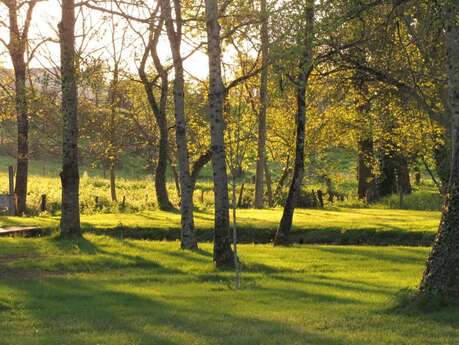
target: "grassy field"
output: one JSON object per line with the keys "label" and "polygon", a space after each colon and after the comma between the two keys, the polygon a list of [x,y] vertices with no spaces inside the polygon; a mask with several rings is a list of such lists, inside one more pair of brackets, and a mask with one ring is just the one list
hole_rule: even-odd
{"label": "grassy field", "polygon": [[[377,244],[429,245],[434,237],[439,221],[439,212],[378,209],[357,209],[344,208],[331,210],[309,210],[299,209],[295,211],[294,221],[293,240],[300,243]],[[85,231],[114,236],[158,240],[175,240],[180,238],[180,214],[158,211],[145,211],[140,213],[130,214],[119,213],[115,214],[82,215],[82,226]],[[282,209],[262,210],[249,210],[238,210],[238,220],[240,240],[246,243],[266,243],[271,241],[280,219],[282,213]],[[0,227],[16,225],[37,226],[53,229],[58,227],[59,217],[34,217],[30,218],[16,217],[0,217]],[[213,220],[213,211],[200,211],[195,213],[195,219],[198,238],[202,241],[208,241],[212,239]]]}
{"label": "grassy field", "polygon": [[[238,209],[240,252],[243,265],[242,290],[233,290],[233,272],[215,270],[212,261],[213,216],[211,184],[205,178],[197,184],[195,221],[201,249],[192,253],[179,250],[180,213],[156,211],[152,178],[141,172],[124,170],[118,182],[118,197],[126,196],[128,206],[123,209],[108,200],[110,184],[99,170],[83,169],[81,183],[82,223],[85,239],[74,241],[59,240],[54,235],[59,223],[60,182],[56,175],[60,165],[32,161],[29,200],[31,210],[37,210],[41,194],[47,194],[50,212],[34,217],[0,217],[0,227],[17,226],[38,226],[48,230],[53,236],[41,238],[0,238],[0,345],[142,344],[226,344],[318,344],[350,345],[393,344],[459,344],[458,310],[451,307],[427,313],[397,308],[409,289],[415,288],[421,276],[428,250],[437,230],[440,214],[437,210],[442,201],[437,192],[428,186],[405,199],[405,208],[422,210],[397,210],[398,196],[388,198],[372,208],[351,208],[356,200],[349,198],[340,208],[329,204],[325,210],[298,209],[295,213],[292,238],[297,244],[289,248],[275,248],[270,245],[282,213],[280,208],[264,210]],[[6,174],[0,170],[0,193],[6,185]],[[169,187],[172,200],[177,201],[174,184],[170,180]],[[101,205],[96,207],[94,199],[97,195]],[[330,244],[312,246],[297,243]],[[395,245],[388,248],[368,245]]]}
{"label": "grassy field", "polygon": [[379,247],[298,246],[285,249],[262,245],[242,245],[240,249],[243,263],[242,290],[232,289],[233,277],[231,272],[218,272],[213,269],[210,244],[201,245],[201,250],[196,252],[182,252],[175,243],[115,239],[101,236],[87,235],[85,240],[70,242],[53,239],[0,239],[0,345],[28,344],[66,345],[75,344],[200,344],[333,344],[337,345],[404,344],[457,344],[459,310],[449,308],[424,314],[396,309],[400,289],[416,287],[422,272],[428,248]]}
{"label": "grassy field", "polygon": [[[83,214],[116,213],[134,213],[146,210],[157,210],[156,195],[153,181],[153,177],[138,164],[137,166],[126,166],[118,172],[117,189],[118,203],[111,201],[109,180],[102,170],[82,165],[80,171],[80,196],[81,210]],[[41,161],[31,160],[28,190],[28,206],[30,214],[38,214],[40,209],[41,196],[46,193],[48,202],[47,208],[49,213],[54,215],[60,213],[61,185],[59,177],[59,172],[61,168],[59,161]],[[400,209],[438,211],[442,204],[442,198],[434,185],[427,178],[422,186],[416,186],[415,191],[412,195],[406,196],[401,207],[398,195],[385,198],[371,207],[382,209]],[[345,156],[349,159],[342,162],[343,173],[334,175],[333,182],[337,190],[348,197],[343,201],[336,201],[332,204],[325,199],[326,208],[340,207],[367,208],[366,203],[356,197],[357,188],[354,170],[351,157]],[[205,210],[213,207],[213,189],[211,179],[212,174],[210,168],[206,167],[202,172],[201,177],[198,181],[194,197],[195,207]],[[8,184],[7,167],[15,164],[11,158],[0,156],[0,194],[7,192]],[[176,206],[180,203],[173,177],[172,172],[169,172],[167,186],[170,199]],[[307,177],[304,181],[304,190],[308,191],[320,189],[325,191],[326,187],[315,178]],[[253,203],[254,189],[254,184],[246,180],[244,186],[244,202]],[[274,182],[278,179],[274,173],[277,169],[272,170]],[[120,204],[125,197],[125,206]],[[94,202],[97,196],[99,205]]]}

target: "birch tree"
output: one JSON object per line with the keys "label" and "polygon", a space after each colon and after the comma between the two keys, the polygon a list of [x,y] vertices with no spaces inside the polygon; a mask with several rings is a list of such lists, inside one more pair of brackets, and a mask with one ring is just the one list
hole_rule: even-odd
{"label": "birch tree", "polygon": [[179,174],[181,205],[180,204],[181,216],[181,245],[183,249],[193,249],[197,248],[197,241],[195,235],[193,212],[193,194],[194,184],[190,172],[189,156],[187,140],[187,122],[185,112],[185,83],[184,76],[183,59],[181,55],[182,29],[182,24],[181,5],[180,0],[174,0],[175,18],[175,27],[174,24],[170,0],[161,0],[162,14],[164,15],[166,28],[173,59],[174,71],[175,71],[174,88],[175,124],[176,136],[177,154],[179,169]]}
{"label": "birch tree", "polygon": [[78,149],[78,98],[75,62],[75,5],[74,0],[62,0],[62,17],[59,27],[61,54],[62,109],[63,123],[63,167],[60,174],[62,186],[62,214],[60,222],[60,230],[62,235],[67,236],[81,236],[80,223],[79,190]]}
{"label": "birch tree", "polygon": [[215,222],[214,229],[214,246],[213,259],[217,267],[234,266],[234,254],[231,248],[231,239],[229,210],[228,183],[225,142],[224,139],[224,126],[223,109],[225,94],[225,88],[223,84],[221,70],[221,46],[218,1],[216,0],[205,0],[205,6],[208,50],[209,62],[209,92],[208,107],[210,122],[210,127],[214,191]]}

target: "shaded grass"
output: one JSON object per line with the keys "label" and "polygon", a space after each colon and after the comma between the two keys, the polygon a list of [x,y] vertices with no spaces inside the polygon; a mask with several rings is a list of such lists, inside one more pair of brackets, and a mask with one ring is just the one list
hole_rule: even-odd
{"label": "shaded grass", "polygon": [[[296,210],[292,235],[293,241],[299,243],[334,244],[361,244],[384,245],[392,244],[405,245],[430,245],[435,235],[438,225],[440,214],[436,212],[378,209],[347,209],[313,210]],[[119,238],[129,238],[172,241],[180,239],[180,215],[174,212],[150,211],[145,211],[140,213],[130,214],[99,214],[82,216],[82,228],[87,232],[112,236]],[[238,210],[239,240],[244,243],[268,243],[272,240],[282,213],[281,209],[269,210]],[[38,226],[44,228],[57,229],[59,220],[57,217],[34,217],[30,218],[16,217],[0,217],[0,227],[16,225],[31,226]],[[213,212],[196,211],[195,216],[198,240],[203,241],[211,241],[213,236]]]}
{"label": "shaded grass", "polygon": [[410,314],[394,311],[394,301],[400,289],[415,287],[421,275],[428,249],[399,247],[390,248],[319,246],[295,246],[287,249],[261,245],[242,245],[240,249],[244,266],[242,290],[236,292],[232,287],[233,277],[231,272],[217,272],[212,265],[211,246],[205,243],[198,252],[186,252],[178,249],[178,243],[126,240],[86,235],[86,239],[74,242],[52,239],[0,239],[0,272],[10,272],[0,277],[0,344],[283,344],[456,344],[459,336],[458,322],[459,310],[450,308],[426,314]]}

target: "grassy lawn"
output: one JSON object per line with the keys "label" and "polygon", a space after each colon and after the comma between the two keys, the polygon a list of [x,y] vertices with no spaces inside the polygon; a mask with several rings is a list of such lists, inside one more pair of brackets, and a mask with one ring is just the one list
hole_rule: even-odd
{"label": "grassy lawn", "polygon": [[[293,239],[299,242],[305,243],[348,244],[391,244],[414,245],[430,245],[438,226],[440,216],[439,212],[379,209],[355,209],[343,208],[332,210],[300,210],[295,211]],[[82,215],[82,227],[87,231],[119,237],[126,237],[159,240],[175,240],[180,238],[180,214],[157,211],[145,211],[137,214],[104,214]],[[238,219],[241,241],[248,243],[266,243],[271,241],[281,216],[282,209],[271,210],[238,210]],[[34,225],[46,228],[57,228],[59,220],[57,217],[36,217],[32,218],[0,217],[0,227],[15,225]],[[196,226],[198,230],[198,236],[201,241],[207,241],[212,239],[213,216],[212,211],[195,213]]]}
{"label": "grassy lawn", "polygon": [[70,344],[323,344],[347,345],[352,344],[457,344],[459,310],[450,308],[426,314],[394,310],[400,289],[415,287],[419,282],[428,248],[350,246],[297,246],[290,248],[276,248],[266,245],[241,245],[241,257],[244,264],[242,289],[236,292],[232,287],[232,272],[216,272],[211,262],[211,244],[203,244],[199,252],[185,252],[178,249],[179,243],[115,239],[87,234],[84,240],[74,243],[51,238],[41,239],[2,238],[0,245],[0,344]]}

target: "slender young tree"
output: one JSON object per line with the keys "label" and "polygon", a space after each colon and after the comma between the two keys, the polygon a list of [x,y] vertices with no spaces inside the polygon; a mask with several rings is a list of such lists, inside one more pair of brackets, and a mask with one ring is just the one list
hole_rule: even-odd
{"label": "slender young tree", "polygon": [[274,241],[275,245],[288,245],[290,241],[289,236],[291,229],[296,201],[302,184],[304,171],[304,151],[305,139],[306,117],[306,94],[308,86],[308,80],[313,68],[313,58],[312,56],[314,31],[314,0],[308,0],[305,12],[305,32],[303,33],[302,54],[299,65],[299,74],[295,83],[297,90],[297,106],[296,123],[297,127],[296,136],[295,162],[293,176],[286,201],[284,207],[283,213]]}
{"label": "slender young tree", "polygon": [[[169,85],[168,72],[161,61],[158,52],[158,46],[162,30],[164,26],[164,19],[162,15],[157,18],[157,10],[155,9],[150,20],[149,27],[149,37],[139,69],[139,76],[145,89],[150,107],[155,117],[156,122],[159,128],[159,149],[158,160],[155,173],[155,188],[157,200],[160,209],[166,211],[175,209],[169,198],[167,187],[167,170],[169,151],[169,131],[166,111],[169,92]],[[158,76],[150,80],[147,74],[146,66],[149,55],[152,59]],[[156,85],[159,79],[159,100],[157,94]]]}
{"label": "slender young tree", "polygon": [[[114,15],[111,14],[110,22],[111,26],[111,38],[109,51],[111,56],[112,64],[111,71],[111,78],[109,90],[110,115],[108,123],[108,131],[110,136],[109,157],[110,185],[111,199],[114,203],[118,201],[116,187],[116,167],[119,157],[119,152],[121,144],[118,137],[119,115],[122,95],[120,89],[120,75],[121,69],[120,65],[123,57],[123,50],[126,46],[126,29],[122,30],[118,29],[116,24]],[[115,36],[117,31],[121,31],[121,40],[117,41]]]}
{"label": "slender young tree", "polygon": [[[9,36],[9,43],[6,45],[10,55],[14,69],[15,81],[15,99],[17,122],[17,165],[15,189],[15,193],[18,199],[17,206],[17,213],[22,214],[26,211],[28,176],[29,136],[29,120],[28,99],[26,87],[26,80],[27,64],[25,55],[29,42],[29,32],[35,6],[38,0],[34,0],[27,2],[19,2],[16,0],[1,0],[8,9],[9,26],[8,24]],[[20,17],[20,8],[23,6],[28,6],[25,15],[25,21],[21,30],[19,23]]]}
{"label": "slender young tree", "polygon": [[448,56],[447,63],[448,89],[448,102],[452,116],[452,136],[453,152],[451,174],[447,196],[438,233],[431,253],[427,262],[427,266],[420,285],[420,293],[429,296],[439,296],[447,298],[457,298],[459,294],[459,180],[459,25],[458,21],[459,15],[459,5],[456,0],[450,0],[446,9],[447,25],[447,50]]}
{"label": "slender young tree", "polygon": [[225,142],[224,139],[224,129],[225,125],[223,115],[223,109],[225,93],[225,88],[223,84],[221,72],[221,49],[220,26],[218,22],[219,15],[218,0],[206,0],[205,3],[207,34],[209,65],[209,95],[208,106],[210,125],[213,176],[214,182],[215,214],[214,247],[213,259],[217,267],[234,266],[234,254],[231,248],[231,239],[229,210],[228,183]]}
{"label": "slender young tree", "polygon": [[62,0],[62,17],[59,27],[61,54],[62,104],[63,128],[63,166],[61,174],[60,172],[62,187],[62,214],[60,224],[60,230],[62,235],[67,236],[81,236],[80,223],[79,190],[78,147],[78,98],[76,78],[75,57],[75,5],[74,0]]}
{"label": "slender young tree", "polygon": [[268,16],[267,4],[266,0],[260,0],[261,20],[261,42],[262,64],[262,68],[260,82],[260,106],[258,124],[258,153],[256,169],[255,200],[255,207],[260,209],[264,207],[264,177],[265,173],[264,169],[267,168],[266,155],[266,121],[268,97],[268,75],[269,53],[269,45]]}
{"label": "slender young tree", "polygon": [[187,122],[185,112],[185,87],[183,61],[181,54],[182,30],[182,24],[181,5],[180,0],[174,0],[175,18],[175,27],[174,24],[170,0],[161,0],[162,14],[164,15],[166,28],[172,54],[175,74],[174,87],[175,122],[176,136],[177,154],[179,169],[179,174],[181,205],[180,204],[181,216],[181,245],[183,249],[197,249],[197,241],[195,235],[193,212],[194,207],[193,202],[193,194],[194,184],[190,172],[189,155],[187,141]]}

